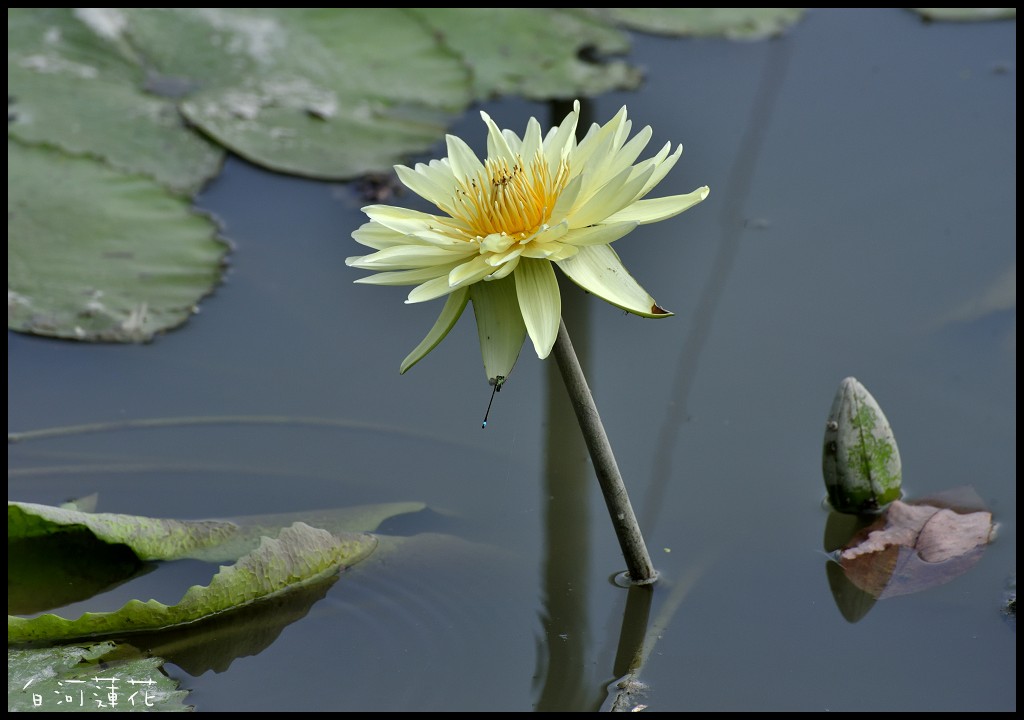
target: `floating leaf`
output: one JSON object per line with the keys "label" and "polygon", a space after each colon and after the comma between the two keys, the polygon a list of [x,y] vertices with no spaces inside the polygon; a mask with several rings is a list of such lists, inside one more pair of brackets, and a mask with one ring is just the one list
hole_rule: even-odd
{"label": "floating leaf", "polygon": [[83,647],[71,646],[34,649],[8,649],[8,712],[27,711],[188,711],[192,708],[183,704],[189,693],[180,689],[177,681],[166,676],[160,669],[164,662],[160,657],[143,657],[129,647],[116,648],[112,643],[104,642]]}
{"label": "floating leaf", "polygon": [[337,537],[359,539],[362,533],[372,532],[385,520],[400,515],[422,511],[426,506],[421,502],[397,502],[337,508],[309,510],[294,512],[232,518],[231,522],[237,526],[238,532],[217,545],[210,545],[194,550],[188,557],[213,562],[235,559],[255,548],[262,537],[275,535],[284,527],[296,522],[301,522],[330,532]]}
{"label": "floating leaf", "polygon": [[597,14],[575,9],[478,7],[474,8],[427,8],[413,11],[445,44],[460,55],[473,72],[473,93],[476,98],[485,99],[505,94],[514,94],[533,99],[570,98],[638,87],[642,79],[639,70],[622,61],[590,62],[582,58],[625,53],[630,47],[628,35]]}
{"label": "floating leaf", "polygon": [[946,21],[967,22],[1009,19],[1015,18],[1017,8],[912,8],[909,9],[927,20],[934,21]]}
{"label": "floating leaf", "polygon": [[[126,515],[82,513],[71,509],[9,502],[9,612],[26,614],[84,598],[128,578],[142,567],[131,549],[152,558],[234,559],[245,554],[236,566],[222,569],[209,588],[192,588],[179,605],[168,607],[159,603],[132,601],[116,613],[88,614],[73,622],[52,615],[27,621],[9,617],[9,642],[37,643],[71,639],[81,636],[139,634],[138,642],[197,676],[208,670],[224,671],[238,657],[255,654],[271,644],[287,625],[305,616],[338,578],[323,561],[324,552],[336,555],[334,569],[361,561],[377,547],[378,538],[365,534],[390,517],[424,510],[424,503],[406,502],[238,518],[232,521],[178,521]],[[313,529],[297,517],[321,526]]]}
{"label": "floating leaf", "polygon": [[28,143],[50,145],[74,154],[95,157],[129,174],[146,174],[163,185],[185,195],[192,194],[218,173],[226,153],[187,126],[177,109],[177,98],[155,95],[141,60],[123,35],[125,16],[120,10],[109,8],[8,8],[8,57],[9,135]]}
{"label": "floating leaf", "polygon": [[804,8],[603,8],[603,12],[612,20],[633,29],[654,34],[689,36],[717,36],[740,40],[754,40],[779,35],[802,18],[805,12]]}
{"label": "floating leaf", "polygon": [[118,636],[128,633],[160,630],[192,623],[216,614],[233,611],[329,580],[343,567],[359,561],[371,553],[377,542],[372,536],[338,538],[326,531],[296,523],[281,532],[277,539],[264,537],[259,547],[230,567],[222,567],[208,587],[195,586],[188,590],[177,605],[168,606],[154,600],[143,602],[134,599],[117,611],[109,613],[87,613],[76,620],[69,620],[50,614],[28,619],[8,616],[8,644],[62,642],[87,637]]}
{"label": "floating leaf", "polygon": [[826,425],[823,450],[823,473],[830,504],[838,512],[857,514],[875,512],[901,496],[901,461],[893,433],[887,420],[876,400],[855,378],[849,377],[842,381],[833,402]]}
{"label": "floating leaf", "polygon": [[216,238],[216,226],[210,219],[191,210],[187,201],[142,176],[123,174],[93,159],[72,157],[48,148],[26,146],[8,141],[8,264],[9,328],[54,337],[95,341],[141,342],[185,322],[194,313],[196,305],[219,281],[227,246]]}
{"label": "floating leaf", "polygon": [[424,152],[441,138],[447,125],[470,103],[469,72],[457,58],[439,44],[429,29],[401,8],[270,8],[250,9],[183,8],[179,9],[134,9],[126,13],[128,30],[162,76],[172,78],[186,88],[180,108],[191,123],[229,149],[267,169],[321,179],[349,179],[371,172],[386,171],[412,154]]}
{"label": "floating leaf", "polygon": [[182,520],[107,513],[90,513],[38,504],[9,501],[8,530],[10,542],[57,535],[66,540],[68,531],[87,529],[93,536],[106,543],[127,546],[141,561],[195,559],[211,562],[233,561],[255,549],[264,537],[277,535],[283,528],[300,521],[331,532],[340,538],[358,542],[364,533],[372,531],[384,520],[401,514],[418,512],[426,506],[420,502],[390,503],[236,518],[232,520]]}
{"label": "floating leaf", "polygon": [[995,529],[990,512],[957,505],[949,506],[948,501],[938,498],[914,503],[894,501],[876,522],[857,533],[837,555],[837,561],[848,579],[871,597],[879,599],[917,592],[949,582],[965,572],[977,562],[994,535]]}
{"label": "floating leaf", "polygon": [[87,513],[44,505],[8,501],[8,529],[9,541],[36,538],[62,532],[68,528],[86,528],[96,537],[107,543],[126,545],[142,560],[169,560],[194,557],[206,548],[219,546],[240,532],[236,523],[209,520],[186,521],[107,513]]}
{"label": "floating leaf", "polygon": [[322,179],[343,180],[383,171],[431,148],[473,99],[513,92],[536,98],[569,97],[637,86],[640,72],[623,62],[588,62],[581,55],[625,52],[629,37],[594,13],[573,9],[503,9],[299,8],[63,9],[9,9],[9,329],[85,341],[143,342],[186,321],[198,302],[218,283],[226,248],[214,239],[215,225],[176,202],[172,194],[191,195],[218,170],[225,155],[209,139],[268,169]]}

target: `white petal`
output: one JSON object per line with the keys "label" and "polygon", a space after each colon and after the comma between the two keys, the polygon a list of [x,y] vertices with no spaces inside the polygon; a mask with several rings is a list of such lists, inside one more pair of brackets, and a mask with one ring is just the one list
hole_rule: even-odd
{"label": "white petal", "polygon": [[449,332],[461,315],[468,300],[468,291],[463,289],[454,292],[449,296],[437,320],[427,335],[411,353],[405,358],[400,367],[400,373],[404,374],[409,369],[423,358],[439,344]]}
{"label": "white petal", "polygon": [[364,224],[352,233],[352,238],[362,245],[378,250],[397,245],[407,244],[406,235],[373,221]]}
{"label": "white petal", "polygon": [[630,166],[635,159],[646,145],[652,132],[648,127],[642,131],[634,140],[624,147],[624,143],[632,124],[629,120],[624,120],[609,139],[608,143],[595,150],[587,162],[585,174],[595,178],[605,178],[613,176]]}
{"label": "white petal", "polygon": [[522,146],[522,141],[516,133],[508,129],[503,129],[501,132],[508,146],[513,153],[516,154],[520,153]]}
{"label": "white petal", "polygon": [[454,188],[457,183],[455,176],[450,163],[447,158],[429,160],[429,164],[417,163],[415,167],[416,172],[423,175],[441,188],[450,187]]}
{"label": "white petal", "polygon": [[632,221],[641,224],[646,224],[663,220],[683,212],[704,200],[709,195],[709,188],[705,186],[684,195],[671,196],[637,201],[605,219],[606,223],[622,221]]}
{"label": "white petal", "polygon": [[[523,253],[524,247],[522,246],[517,246],[499,254],[493,254],[486,256],[486,262],[493,267],[498,267],[519,256]],[[502,276],[503,276],[508,273],[503,273]]]}
{"label": "white petal", "polygon": [[446,135],[448,156],[452,171],[457,178],[474,178],[480,176],[484,170],[484,166],[470,147],[461,139],[452,135]]}
{"label": "white petal", "polygon": [[557,242],[552,242],[541,245],[533,244],[525,246],[521,257],[554,261],[564,259],[574,255],[580,250],[576,246]]}
{"label": "white petal", "polygon": [[559,223],[565,220],[571,211],[578,199],[583,183],[583,177],[578,175],[570,180],[559,196],[552,211],[550,221],[552,224]]}
{"label": "white petal", "polygon": [[561,242],[577,246],[600,245],[607,245],[621,238],[637,227],[638,223],[634,222],[619,222],[613,223],[596,225],[570,231]]}
{"label": "white petal", "polygon": [[438,266],[405,270],[380,272],[355,280],[354,283],[395,286],[420,284],[431,279],[448,275],[449,271],[445,266]]}
{"label": "white petal", "polygon": [[632,168],[627,168],[611,179],[581,205],[577,207],[568,214],[567,218],[573,228],[584,227],[605,221],[609,216],[629,205],[646,182],[653,168],[649,168],[645,173],[637,177],[632,177]]}
{"label": "white petal", "polygon": [[432,245],[461,254],[466,254],[476,250],[469,243],[470,232],[461,232],[454,224],[450,227],[439,226],[436,230],[420,231],[406,235],[408,243],[413,244]]}
{"label": "white petal", "polygon": [[573,245],[562,243],[557,243],[555,250],[547,257],[550,261],[555,262],[566,259],[575,255],[579,252],[579,247]]}
{"label": "white petal", "polygon": [[503,233],[491,233],[491,234],[479,240],[480,252],[490,254],[501,253],[505,251],[516,242],[516,238]]}
{"label": "white petal", "polygon": [[637,165],[633,170],[638,173],[649,164],[654,166],[654,170],[648,179],[646,184],[638,194],[636,199],[644,198],[668,173],[676,164],[682,153],[682,145],[678,146],[675,152],[670,156],[668,156],[668,151],[671,145],[667,143],[657,155],[649,160]]}
{"label": "white petal", "polygon": [[517,298],[515,281],[510,277],[483,283],[476,283],[468,288],[473,304],[483,361],[488,380],[493,384],[499,378],[508,378],[517,359],[526,336],[526,329],[521,315]]}
{"label": "white petal", "polygon": [[363,208],[363,212],[372,220],[397,232],[407,235],[422,231],[430,231],[438,226],[442,219],[434,215],[406,208],[386,205],[372,205]]}
{"label": "white petal", "polygon": [[556,173],[560,162],[574,146],[576,138],[576,129],[581,105],[577,99],[574,103],[574,110],[568,114],[558,128],[552,128],[544,140],[544,151],[551,173]]}
{"label": "white petal", "polygon": [[646,317],[665,317],[673,314],[657,306],[653,298],[636,281],[627,271],[612,248],[607,245],[581,247],[577,255],[557,263],[559,267],[576,283],[584,289],[612,304],[632,313]]}
{"label": "white petal", "polygon": [[[450,182],[444,184],[440,184],[437,177],[427,172],[423,172],[400,165],[396,165],[395,169],[399,179],[407,187],[415,193],[439,207],[443,207],[449,203],[452,196],[454,183]],[[417,168],[428,167],[421,164]]]}
{"label": "white petal", "polygon": [[434,299],[456,291],[461,288],[451,288],[447,275],[445,275],[423,283],[412,290],[407,297],[406,304],[410,304]]}
{"label": "white petal", "polygon": [[488,128],[487,149],[488,147],[488,158],[496,157],[505,159],[512,165],[515,161],[515,154],[509,146],[508,143],[498,127],[486,112],[481,111],[481,115]]}
{"label": "white petal", "polygon": [[505,277],[512,273],[518,265],[520,261],[521,249],[515,254],[510,256],[489,276],[486,279],[491,281],[500,279]]}
{"label": "white petal", "polygon": [[610,150],[614,142],[619,129],[626,118],[626,109],[624,105],[614,118],[603,126],[592,125],[590,130],[574,151],[572,157],[574,167],[579,167],[581,172],[592,156],[598,159],[603,158]]}
{"label": "white petal", "polygon": [[632,125],[632,121],[626,118],[625,115],[626,108],[624,105],[621,111],[623,114],[623,120],[616,131],[612,147],[615,153],[619,152],[625,143],[626,139],[631,131]]}
{"label": "white petal", "polygon": [[543,142],[541,128],[536,118],[531,117],[528,122],[526,130],[524,134],[522,147],[520,153],[524,162],[531,163],[537,155],[542,150]]}
{"label": "white petal", "polygon": [[601,126],[596,123],[592,123],[583,138],[579,140],[574,148],[573,157],[576,158],[579,146],[580,146],[601,131]]}
{"label": "white petal", "polygon": [[466,285],[475,282],[492,273],[494,270],[493,266],[487,263],[487,256],[478,255],[454,268],[449,272],[448,281],[451,286]]}
{"label": "white petal", "polygon": [[460,262],[466,257],[466,253],[456,253],[436,247],[424,245],[401,245],[387,248],[365,256],[350,258],[346,259],[346,264],[353,267],[371,270],[401,270],[440,265],[453,265]]}
{"label": "white petal", "polygon": [[606,167],[602,168],[602,172],[609,175],[616,174],[622,171],[625,167],[630,167],[649,142],[653,132],[649,126],[647,126],[623,147],[610,157]]}
{"label": "white petal", "polygon": [[[450,218],[441,217],[401,207],[381,205],[374,205],[363,209],[374,222],[403,237],[402,244],[434,245],[458,251],[466,242],[468,233],[463,222]],[[386,236],[378,230],[371,240]],[[397,244],[393,239],[381,248]]]}
{"label": "white petal", "polygon": [[533,233],[524,237],[517,241],[519,245],[535,248],[562,238],[569,232],[569,224],[567,220],[564,220],[555,225],[542,225]]}
{"label": "white petal", "polygon": [[561,315],[561,300],[557,280],[549,261],[523,258],[514,273],[517,295],[522,316],[539,358],[547,358],[556,339]]}

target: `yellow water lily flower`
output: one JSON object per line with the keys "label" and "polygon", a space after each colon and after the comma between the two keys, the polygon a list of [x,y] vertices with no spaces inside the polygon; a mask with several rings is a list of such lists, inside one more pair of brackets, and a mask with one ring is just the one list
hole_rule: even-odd
{"label": "yellow water lily flower", "polygon": [[671,218],[707,198],[710,189],[705,186],[683,195],[643,200],[680,158],[683,147],[667,144],[652,158],[633,164],[653,135],[649,126],[627,141],[632,126],[624,106],[605,126],[593,125],[581,141],[575,136],[581,106],[576,101],[573,112],[544,136],[536,118],[530,118],[523,137],[499,128],[485,112],[480,113],[488,128],[487,157],[483,162],[461,138],[447,135],[448,157],[410,168],[396,165],[399,180],[442,211],[438,215],[387,205],[371,205],[362,209],[370,219],[351,236],[376,252],[346,259],[349,266],[378,272],[355,282],[388,285],[413,285],[407,304],[448,296],[435,326],[401,364],[402,374],[443,341],[471,299],[476,317],[485,370],[491,384],[500,384],[510,373],[528,333],[540,358],[548,357],[557,336],[562,304],[553,264],[585,290],[633,314],[653,318],[670,316],[630,275],[610,245],[639,225]]}

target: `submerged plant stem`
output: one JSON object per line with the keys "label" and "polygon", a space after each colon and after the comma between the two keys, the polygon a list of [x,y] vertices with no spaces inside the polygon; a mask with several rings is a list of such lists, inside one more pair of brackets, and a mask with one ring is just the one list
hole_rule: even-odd
{"label": "submerged plant stem", "polygon": [[626,562],[630,581],[635,584],[651,584],[657,579],[657,573],[652,564],[649,554],[596,406],[563,321],[560,320],[557,338],[553,348],[553,352],[590,454],[618,540]]}

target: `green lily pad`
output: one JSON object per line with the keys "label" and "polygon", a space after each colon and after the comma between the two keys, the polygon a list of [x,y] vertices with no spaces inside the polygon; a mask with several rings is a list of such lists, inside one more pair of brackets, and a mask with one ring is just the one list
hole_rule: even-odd
{"label": "green lily pad", "polygon": [[472,70],[474,96],[481,100],[505,94],[513,94],[540,100],[594,95],[612,90],[632,89],[639,86],[642,76],[639,70],[623,61],[587,61],[580,56],[599,57],[626,53],[630,46],[628,35],[598,14],[577,9],[525,8],[427,8],[414,11],[443,43],[460,55]]}
{"label": "green lily pad", "polygon": [[[128,546],[141,561],[194,558],[208,548],[219,546],[240,532],[237,524],[231,522],[210,520],[188,521],[108,513],[90,513],[38,504],[8,501],[8,542],[51,536],[78,528],[88,529],[95,537],[108,544]],[[235,558],[221,557],[221,561]]]}
{"label": "green lily pad", "polygon": [[805,12],[804,8],[608,8],[602,10],[610,20],[639,31],[655,34],[678,36],[699,36],[722,37],[738,40],[755,40],[779,35],[802,18]]}
{"label": "green lily pad", "polygon": [[9,502],[9,613],[28,614],[90,597],[155,566],[138,560],[195,558],[207,561],[239,560],[235,566],[221,569],[208,588],[192,587],[178,605],[166,606],[154,600],[144,603],[135,599],[113,613],[89,613],[73,621],[52,614],[29,619],[9,616],[9,643],[36,645],[88,637],[140,634],[147,648],[160,647],[158,654],[198,675],[211,668],[222,672],[238,657],[255,654],[272,643],[287,625],[305,616],[337,579],[337,571],[362,561],[377,548],[378,538],[367,533],[394,516],[424,510],[423,502],[392,503],[239,518],[235,521],[184,521],[125,515],[84,513],[71,508]]}
{"label": "green lily pad", "polygon": [[219,281],[227,246],[217,238],[214,221],[191,210],[188,201],[143,176],[123,174],[93,159],[71,156],[45,147],[28,147],[8,140],[8,263],[9,325],[11,329],[55,337],[93,341],[141,342],[185,322],[194,312],[197,304]]}
{"label": "green lily pad", "polygon": [[148,76],[139,57],[119,32],[125,19],[116,9],[12,8],[8,11],[8,57],[9,135],[30,144],[48,144],[73,154],[94,156],[125,172],[147,175],[182,194],[192,194],[218,173],[226,153],[187,126],[177,108],[175,99],[150,93]]}
{"label": "green lily pad", "polygon": [[370,535],[340,538],[324,530],[313,528],[303,523],[296,523],[282,531],[276,539],[264,537],[259,547],[232,566],[221,568],[208,587],[195,586],[188,590],[177,605],[168,606],[154,600],[143,602],[134,599],[117,611],[109,613],[86,613],[75,621],[48,614],[29,619],[8,616],[8,642],[12,645],[61,642],[84,638],[113,636],[178,627],[218,614],[239,610],[330,579],[343,567],[359,561],[373,551],[377,541]]}
{"label": "green lily pad", "polygon": [[134,9],[126,12],[128,33],[162,76],[184,90],[180,110],[196,127],[235,153],[271,170],[329,180],[349,179],[371,172],[390,171],[392,165],[433,146],[456,115],[470,103],[468,70],[413,16],[399,8],[259,9]]}
{"label": "green lily pad", "polygon": [[909,9],[927,20],[936,21],[971,22],[1010,19],[1016,18],[1016,8],[911,8]]}
{"label": "green lily pad", "polygon": [[383,520],[402,514],[417,512],[426,508],[422,502],[390,503],[237,518],[233,520],[182,520],[109,513],[93,513],[39,504],[8,501],[8,543],[58,535],[67,540],[68,532],[86,529],[96,538],[107,544],[126,546],[142,561],[189,559],[217,562],[234,561],[256,548],[264,536],[272,536],[296,522],[303,522],[328,531],[345,540],[358,543],[366,532],[374,531]]}
{"label": "green lily pad", "polygon": [[164,660],[158,657],[144,657],[126,647],[118,648],[109,641],[82,647],[73,646],[32,649],[8,649],[8,711],[80,712],[91,711],[191,711],[191,707],[184,704],[189,692],[179,689],[179,684],[161,671]]}
{"label": "green lily pad", "polygon": [[293,587],[268,602],[254,602],[228,612],[211,614],[197,621],[151,632],[145,631],[132,637],[132,643],[165,659],[188,674],[198,677],[211,670],[218,673],[227,672],[236,659],[258,655],[271,646],[288,626],[305,618],[315,604],[322,600],[341,577],[336,573],[315,582]]}

